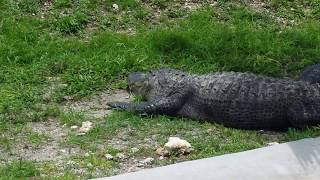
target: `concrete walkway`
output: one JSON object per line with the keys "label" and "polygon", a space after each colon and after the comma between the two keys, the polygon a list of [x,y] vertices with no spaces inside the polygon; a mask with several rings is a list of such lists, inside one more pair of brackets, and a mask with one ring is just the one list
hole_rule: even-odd
{"label": "concrete walkway", "polygon": [[311,138],[257,149],[238,153],[230,154],[209,158],[185,162],[158,168],[144,170],[137,172],[111,177],[101,178],[98,180],[259,180],[320,180],[320,137],[317,138]]}

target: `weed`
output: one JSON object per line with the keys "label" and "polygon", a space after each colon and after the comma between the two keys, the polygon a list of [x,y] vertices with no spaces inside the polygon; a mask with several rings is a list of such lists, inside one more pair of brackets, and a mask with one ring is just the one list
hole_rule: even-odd
{"label": "weed", "polygon": [[69,126],[73,126],[76,125],[81,126],[81,122],[85,119],[83,114],[81,113],[76,112],[72,111],[71,111],[67,113],[62,113],[59,119],[60,119],[61,124],[65,124]]}
{"label": "weed", "polygon": [[18,3],[18,5],[21,11],[29,13],[38,13],[40,9],[41,5],[41,0],[19,0]]}
{"label": "weed", "polygon": [[152,0],[152,2],[155,6],[156,5],[161,9],[163,9],[167,7],[168,6],[170,1],[168,0]]}
{"label": "weed", "polygon": [[89,18],[86,14],[79,11],[78,11],[71,15],[67,15],[59,18],[56,22],[54,26],[55,29],[63,33],[70,34],[74,34],[78,32],[84,28],[89,19]]}
{"label": "weed", "polygon": [[0,168],[1,179],[14,179],[18,178],[35,177],[40,175],[39,169],[38,171],[33,163],[28,161],[24,161],[20,160],[21,161],[16,161],[1,167]]}
{"label": "weed", "polygon": [[48,140],[49,136],[45,134],[42,134],[41,132],[41,134],[33,132],[29,132],[29,134],[27,134],[27,141],[32,144],[33,147],[38,147],[39,145],[47,140]]}

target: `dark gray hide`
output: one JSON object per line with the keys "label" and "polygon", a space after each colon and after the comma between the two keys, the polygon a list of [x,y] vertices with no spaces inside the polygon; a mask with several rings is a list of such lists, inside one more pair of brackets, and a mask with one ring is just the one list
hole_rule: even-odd
{"label": "dark gray hide", "polygon": [[128,110],[140,113],[157,114],[164,114],[174,116],[182,116],[204,121],[219,123],[229,127],[245,129],[284,129],[290,127],[295,127],[302,128],[319,124],[320,120],[320,85],[317,83],[311,83],[303,81],[297,81],[289,79],[282,79],[247,73],[225,72],[221,72],[204,75],[196,75],[185,73],[178,70],[165,68],[145,73],[137,73],[129,75],[129,89],[134,92],[143,95],[146,101],[139,103],[130,103],[118,102],[108,103],[111,107]]}

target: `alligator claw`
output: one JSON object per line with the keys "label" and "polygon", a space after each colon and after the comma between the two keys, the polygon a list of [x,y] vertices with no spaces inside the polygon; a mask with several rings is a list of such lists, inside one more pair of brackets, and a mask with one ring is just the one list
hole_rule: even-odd
{"label": "alligator claw", "polygon": [[109,102],[106,104],[112,108],[119,109],[127,109],[127,108],[129,104],[130,103],[122,102]]}

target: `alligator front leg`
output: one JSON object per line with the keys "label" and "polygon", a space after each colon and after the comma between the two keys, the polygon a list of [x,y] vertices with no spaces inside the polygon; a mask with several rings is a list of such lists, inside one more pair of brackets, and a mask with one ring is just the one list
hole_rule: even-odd
{"label": "alligator front leg", "polygon": [[173,114],[177,112],[183,105],[185,101],[181,98],[177,98],[173,99],[169,98],[163,98],[161,99],[157,99],[155,100],[138,103],[115,102],[106,103],[111,107],[126,110],[132,111],[140,113],[160,114]]}

